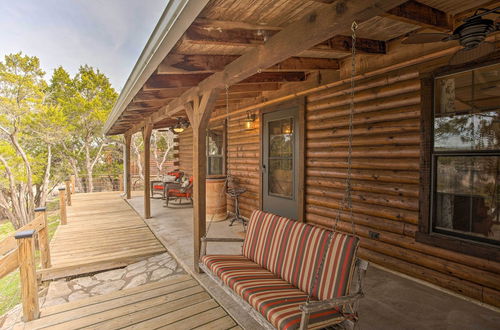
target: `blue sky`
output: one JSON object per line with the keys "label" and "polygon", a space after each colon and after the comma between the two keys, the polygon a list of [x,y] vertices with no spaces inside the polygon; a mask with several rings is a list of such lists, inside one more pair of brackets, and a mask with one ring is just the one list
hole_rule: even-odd
{"label": "blue sky", "polygon": [[87,64],[97,68],[108,76],[115,89],[121,90],[132,69],[169,0],[5,0],[0,0],[0,56],[3,61],[3,55],[20,51],[26,54],[39,57],[43,68],[49,78],[54,68],[61,65],[73,75],[80,65]]}

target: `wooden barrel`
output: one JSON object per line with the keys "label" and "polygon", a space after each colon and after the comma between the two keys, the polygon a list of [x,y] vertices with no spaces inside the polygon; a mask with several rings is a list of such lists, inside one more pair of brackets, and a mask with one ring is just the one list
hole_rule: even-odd
{"label": "wooden barrel", "polygon": [[206,221],[224,221],[227,217],[227,210],[226,195],[224,190],[226,177],[210,177],[206,179]]}

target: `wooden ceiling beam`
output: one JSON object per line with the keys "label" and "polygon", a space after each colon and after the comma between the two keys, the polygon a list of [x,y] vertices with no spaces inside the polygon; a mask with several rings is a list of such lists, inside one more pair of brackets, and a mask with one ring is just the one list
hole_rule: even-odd
{"label": "wooden ceiling beam", "polygon": [[[237,59],[240,55],[193,55],[171,54],[159,65],[156,74],[172,74],[195,73],[211,73],[224,70],[225,66]],[[267,71],[300,71],[323,70],[338,70],[340,66],[338,60],[334,59],[299,57],[292,57],[269,68],[263,68]]]}
{"label": "wooden ceiling beam", "polygon": [[[144,87],[144,90],[166,89],[170,88],[189,87],[189,86],[194,87],[201,81],[208,77],[212,73],[193,73],[191,74],[182,74],[160,75],[154,75],[150,77]],[[303,72],[298,72],[293,71],[289,72],[265,72],[257,73],[241,82],[246,84],[255,83],[278,82],[301,81],[305,79],[306,74]]]}
{"label": "wooden ceiling beam", "polygon": [[[195,23],[188,29],[182,39],[183,42],[194,44],[208,44],[231,46],[256,46],[264,44],[265,42],[279,31],[262,29],[215,29],[207,28]],[[336,35],[312,47],[309,51],[319,51],[323,52],[328,51],[349,53],[351,50],[351,44],[350,37],[340,35]],[[357,38],[357,50],[359,53],[372,54],[386,54],[386,46],[384,41],[362,38]]]}
{"label": "wooden ceiling beam", "polygon": [[442,31],[449,31],[453,30],[453,21],[451,15],[448,14],[440,10],[416,1],[410,0],[388,11],[385,16],[397,20]]}
{"label": "wooden ceiling beam", "polygon": [[[159,111],[149,116],[148,120],[154,123],[158,122],[166,117],[170,117],[186,108],[186,104],[200,98],[202,94],[211,91],[224,90],[225,86],[235,85],[259,72],[264,68],[272,66],[306,50],[336,35],[348,34],[353,20],[362,23],[391,9],[403,3],[403,0],[339,0],[327,8],[319,10],[313,10],[296,21],[290,24],[272,37],[263,45],[254,48],[226,66],[223,71],[215,73],[181,95]],[[140,129],[143,124],[139,123],[130,128],[127,133],[132,134]]]}
{"label": "wooden ceiling beam", "polygon": [[137,102],[160,99],[166,99],[173,98],[177,97],[189,89],[187,88],[180,88],[176,89],[154,90],[146,91],[143,89],[136,95],[133,101]]}

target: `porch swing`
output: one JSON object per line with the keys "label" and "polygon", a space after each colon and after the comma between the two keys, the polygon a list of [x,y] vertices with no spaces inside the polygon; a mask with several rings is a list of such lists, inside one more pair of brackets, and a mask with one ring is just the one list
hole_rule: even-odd
{"label": "porch swing", "polygon": [[[357,312],[359,299],[363,297],[363,278],[369,263],[356,257],[359,239],[355,234],[355,225],[353,220],[351,179],[352,175],[352,137],[354,108],[356,37],[357,22],[352,22],[352,29],[350,104],[347,173],[345,184],[345,191],[331,231],[261,211],[255,209],[250,218],[245,239],[233,238],[215,238],[207,237],[210,230],[210,222],[205,235],[202,239],[201,255],[198,266],[228,294],[232,297],[263,326],[268,329],[314,329],[328,327],[345,322],[356,322],[358,318]],[[207,242],[243,242],[242,255],[206,255]],[[341,233],[336,230],[341,215],[344,211],[348,211],[352,229],[352,234]],[[351,281],[357,273],[354,294],[350,293]]]}

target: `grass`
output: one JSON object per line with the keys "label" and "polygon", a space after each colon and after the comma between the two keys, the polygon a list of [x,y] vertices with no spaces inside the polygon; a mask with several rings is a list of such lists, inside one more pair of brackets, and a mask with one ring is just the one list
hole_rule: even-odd
{"label": "grass", "polygon": [[[0,317],[16,305],[20,303],[20,284],[19,271],[17,270],[0,279]],[[60,222],[59,213],[57,212],[48,216],[48,222],[49,240],[51,240]],[[0,241],[16,231],[10,222],[7,221],[0,224]],[[58,200],[47,203],[47,209],[49,213],[58,209]],[[37,266],[39,263],[39,251],[36,251],[35,257]]]}

